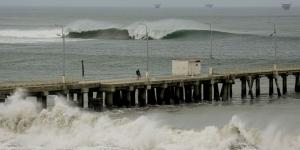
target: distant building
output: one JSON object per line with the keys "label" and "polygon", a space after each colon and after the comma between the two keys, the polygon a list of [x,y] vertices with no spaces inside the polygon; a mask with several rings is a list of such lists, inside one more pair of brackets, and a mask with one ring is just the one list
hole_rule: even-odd
{"label": "distant building", "polygon": [[200,75],[201,73],[201,63],[200,59],[174,59],[176,60],[172,60],[172,75],[180,75],[191,76]]}

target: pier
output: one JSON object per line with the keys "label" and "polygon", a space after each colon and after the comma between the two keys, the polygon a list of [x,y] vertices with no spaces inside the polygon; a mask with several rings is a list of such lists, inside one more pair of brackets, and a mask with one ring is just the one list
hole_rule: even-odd
{"label": "pier", "polygon": [[[197,103],[201,101],[206,101],[210,102],[215,101],[227,101],[231,99],[233,94],[232,86],[236,86],[240,87],[241,95],[241,99],[249,98],[253,99],[261,95],[261,90],[260,81],[262,77],[269,80],[269,96],[276,95],[280,97],[287,94],[287,76],[295,76],[295,92],[300,92],[300,67],[292,67],[294,68],[258,71],[222,72],[216,72],[212,75],[182,76],[161,76],[137,79],[136,78],[112,80],[101,80],[85,81],[76,80],[70,81],[68,80],[64,82],[60,81],[12,82],[4,82],[0,83],[0,102],[4,102],[6,98],[14,92],[18,88],[22,88],[27,90],[29,96],[33,96],[37,98],[37,102],[41,103],[42,107],[47,109],[47,97],[50,95],[60,95],[65,97],[72,102],[82,108],[88,108],[96,110],[102,110],[104,107],[109,109],[119,107],[144,107],[148,105],[178,105],[184,103]],[[239,79],[240,85],[235,84]],[[281,78],[282,83],[278,83],[280,78]]]}

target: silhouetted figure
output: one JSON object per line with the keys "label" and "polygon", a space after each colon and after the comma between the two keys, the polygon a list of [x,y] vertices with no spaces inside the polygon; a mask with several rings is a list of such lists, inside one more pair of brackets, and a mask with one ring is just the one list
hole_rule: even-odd
{"label": "silhouetted figure", "polygon": [[140,79],[141,78],[141,74],[139,69],[136,70],[137,79]]}

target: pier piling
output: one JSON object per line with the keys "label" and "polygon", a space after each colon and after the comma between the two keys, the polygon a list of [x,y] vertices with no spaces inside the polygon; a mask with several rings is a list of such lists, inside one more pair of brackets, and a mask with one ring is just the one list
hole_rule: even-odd
{"label": "pier piling", "polygon": [[148,98],[147,96],[148,102],[148,104],[152,105],[156,105],[156,99],[155,92],[155,88],[152,88],[147,90],[147,94]]}
{"label": "pier piling", "polygon": [[5,101],[5,96],[4,95],[0,95],[0,103],[4,103]]}
{"label": "pier piling", "polygon": [[295,80],[295,92],[300,92],[300,73],[296,73],[295,76],[296,77]]}
{"label": "pier piling", "polygon": [[269,82],[269,96],[272,96],[274,92],[273,81],[274,78],[273,75],[272,76],[268,76]]}
{"label": "pier piling", "polygon": [[277,89],[277,93],[278,97],[281,97],[281,93],[280,88],[278,82],[278,77],[277,76],[273,79],[275,80],[275,84]]}
{"label": "pier piling", "polygon": [[247,77],[243,77],[239,80],[241,80],[241,95],[242,99],[246,98],[247,94],[247,90],[246,83],[247,85],[246,78]]}
{"label": "pier piling", "polygon": [[283,95],[286,95],[287,93],[287,74],[283,74],[281,75],[282,79],[282,89]]}
{"label": "pier piling", "polygon": [[183,94],[183,87],[179,86],[177,86],[175,90],[175,104],[178,104],[183,103],[184,99]]}
{"label": "pier piling", "polygon": [[260,86],[260,77],[258,77],[260,76],[256,77],[255,81],[256,79],[256,97],[259,97],[261,93]]}
{"label": "pier piling", "polygon": [[185,92],[185,102],[187,103],[191,103],[193,101],[192,98],[192,89],[191,85],[186,85],[184,86]]}
{"label": "pier piling", "polygon": [[[220,99],[220,95],[219,90],[218,83],[214,83],[214,99],[215,101],[219,101]],[[224,82],[223,85],[224,87]]]}
{"label": "pier piling", "polygon": [[81,91],[80,90],[77,94],[77,102],[79,103],[77,103],[80,108],[83,108],[84,106],[84,93]]}
{"label": "pier piling", "polygon": [[47,91],[43,91],[45,92],[41,92],[33,95],[37,97],[37,103],[38,101],[41,105],[43,109],[47,109],[47,98],[49,94],[49,92]]}
{"label": "pier piling", "polygon": [[228,101],[228,95],[229,97],[228,92],[228,82],[226,81],[224,81],[222,88],[221,97],[222,95],[222,101]]}
{"label": "pier piling", "polygon": [[145,107],[146,105],[146,88],[141,88],[139,89],[138,90],[138,105],[141,107]]}
{"label": "pier piling", "polygon": [[105,94],[105,104],[107,108],[112,108],[113,104],[114,95],[114,91],[113,90],[111,91],[106,91]]}
{"label": "pier piling", "polygon": [[200,87],[200,83],[198,82],[196,83],[195,83],[193,87],[194,87],[193,90],[194,88],[193,95],[193,99],[195,103],[199,103],[197,102],[201,101],[200,94],[201,93],[200,89],[199,85]]}
{"label": "pier piling", "polygon": [[249,90],[249,92],[248,92],[252,100],[253,98],[254,100],[253,90],[252,92],[253,82],[254,84],[253,79],[252,77],[247,77],[247,81]]}

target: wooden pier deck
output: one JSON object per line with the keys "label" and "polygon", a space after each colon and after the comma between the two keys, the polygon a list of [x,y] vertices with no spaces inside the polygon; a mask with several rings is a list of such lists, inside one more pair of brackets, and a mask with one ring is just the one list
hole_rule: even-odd
{"label": "wooden pier deck", "polygon": [[[232,97],[232,87],[236,80],[241,80],[241,97],[244,98],[249,94],[251,98],[255,97],[252,89],[255,81],[256,88],[255,93],[257,97],[260,95],[260,78],[265,77],[269,78],[269,94],[274,95],[273,83],[275,83],[278,97],[287,93],[287,76],[291,75],[295,75],[295,91],[300,93],[300,81],[299,77],[300,73],[300,67],[290,67],[288,68],[281,68],[276,70],[270,69],[246,71],[240,71],[214,72],[214,74],[210,76],[206,75],[196,76],[153,76],[147,79],[143,78],[139,79],[134,78],[111,80],[68,80],[64,83],[58,80],[48,81],[7,82],[0,82],[0,101],[4,101],[6,97],[14,92],[18,88],[22,88],[27,90],[30,96],[36,96],[38,101],[42,103],[44,107],[47,107],[47,96],[50,95],[58,95],[57,94],[65,96],[72,100],[76,99],[78,106],[86,108],[107,107],[140,106],[162,104],[175,104],[197,102],[201,100],[205,100],[210,101],[214,100],[218,101],[221,100],[226,101]],[[281,77],[282,79],[282,83],[280,86],[277,79]],[[217,88],[219,84],[223,85],[221,89]]]}

